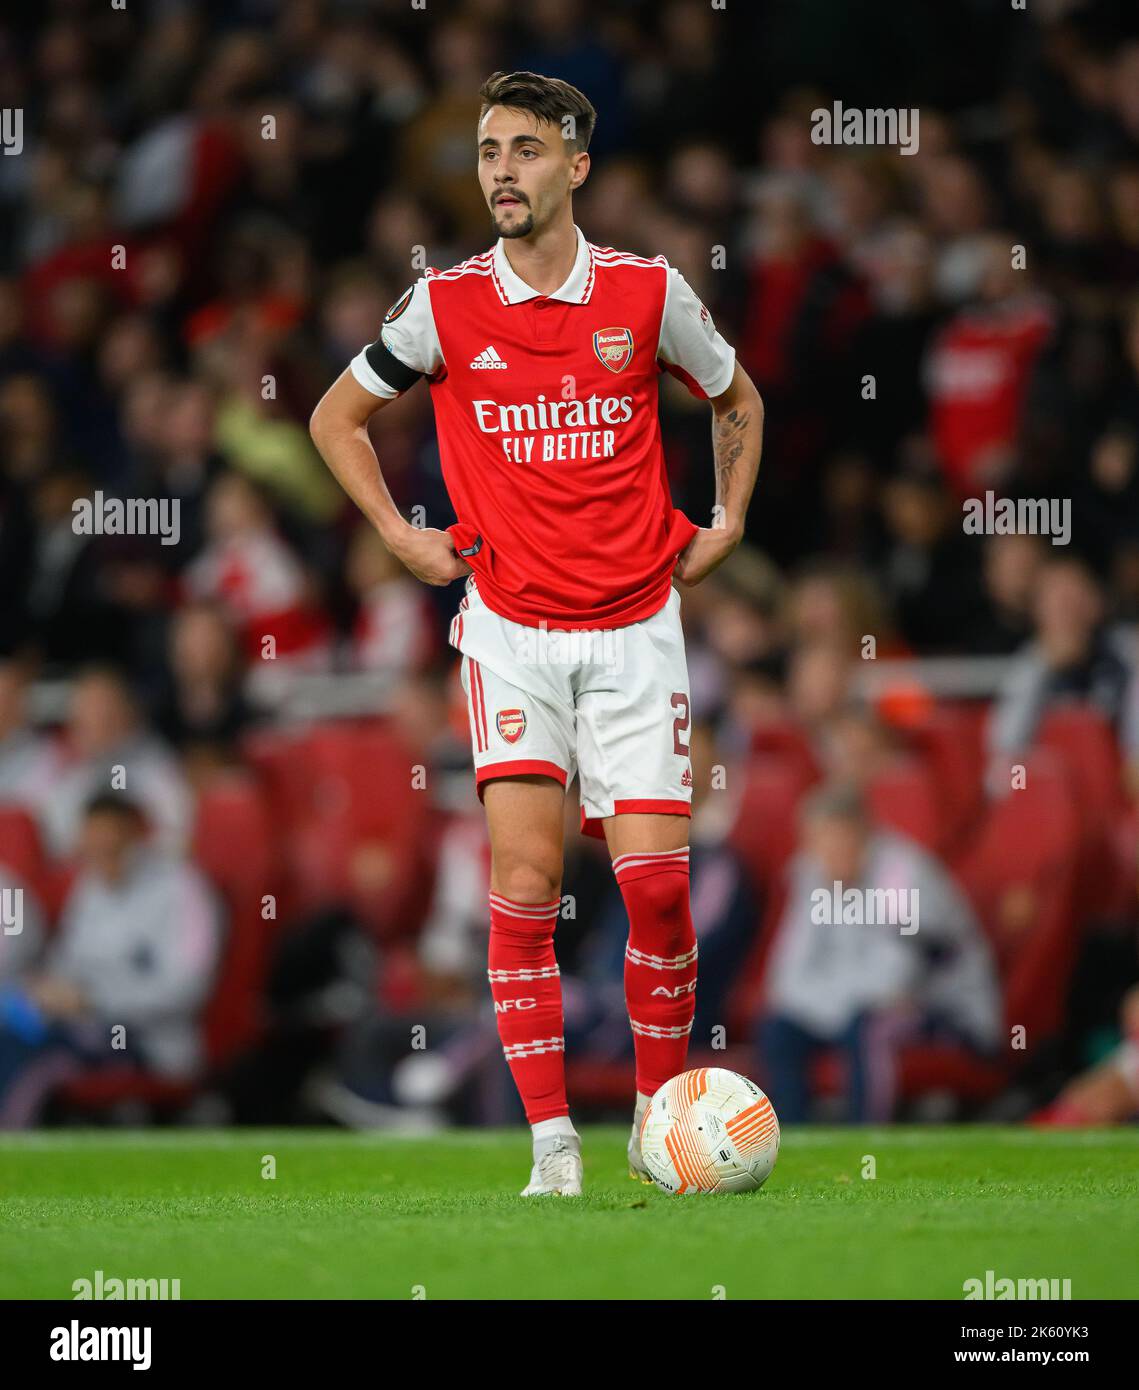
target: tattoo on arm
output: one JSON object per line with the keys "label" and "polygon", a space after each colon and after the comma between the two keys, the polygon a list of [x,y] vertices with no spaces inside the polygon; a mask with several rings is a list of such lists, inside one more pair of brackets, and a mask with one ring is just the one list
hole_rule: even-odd
{"label": "tattoo on arm", "polygon": [[715,465],[717,503],[725,502],[734,467],[744,450],[750,422],[750,411],[733,409],[723,415],[713,417],[713,450]]}

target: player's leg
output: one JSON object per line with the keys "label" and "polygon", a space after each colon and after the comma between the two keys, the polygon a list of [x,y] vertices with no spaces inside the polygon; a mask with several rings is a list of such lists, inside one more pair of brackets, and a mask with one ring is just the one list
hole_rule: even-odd
{"label": "player's leg", "polygon": [[695,1007],[697,948],[689,901],[688,831],[692,782],[687,737],[690,710],[678,595],[674,592],[666,606],[650,619],[623,629],[614,669],[584,676],[577,703],[578,727],[577,749],[585,826],[605,834],[630,922],[625,965],[625,989],[636,1058],[636,1097],[629,1155],[631,1174],[649,1180],[640,1157],[639,1130],[646,1106],[657,1089],[684,1068]]}
{"label": "player's leg", "polygon": [[559,971],[554,950],[554,933],[559,914],[563,854],[564,786],[542,774],[498,778],[485,784],[484,799],[492,851],[488,974],[504,1053],[532,1128],[534,1164],[530,1182],[522,1195],[581,1194],[581,1142],[569,1118],[565,1084],[563,1012]]}
{"label": "player's leg", "polygon": [[[517,645],[507,623],[484,609],[473,594],[463,610],[465,639],[494,661],[493,668],[467,654],[461,673],[468,700],[477,784],[486,810],[492,853],[488,971],[499,1035],[533,1133],[534,1173],[524,1195],[542,1192],[580,1193],[580,1142],[567,1115],[564,1075],[564,1034],[560,979],[552,941],[560,903],[565,785],[575,766],[573,706],[552,681],[544,699],[506,679],[500,672],[514,669]],[[526,670],[519,677],[531,679],[542,673]]]}
{"label": "player's leg", "polygon": [[685,816],[654,813],[623,813],[601,821],[630,923],[624,970],[626,1003],[634,1038],[636,1085],[633,1125],[628,1148],[631,1176],[650,1182],[640,1154],[640,1127],[649,1101],[658,1088],[684,1069],[695,1007],[697,948],[690,908],[688,820]]}

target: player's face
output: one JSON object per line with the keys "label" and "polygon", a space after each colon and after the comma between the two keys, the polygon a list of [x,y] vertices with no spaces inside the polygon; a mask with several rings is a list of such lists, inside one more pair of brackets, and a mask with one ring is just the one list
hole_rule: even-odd
{"label": "player's face", "polygon": [[540,120],[531,113],[498,106],[489,108],[479,125],[479,177],[498,235],[508,238],[524,237],[547,226],[565,203],[571,191],[583,181],[588,168],[588,155],[577,150],[574,144],[563,139],[560,126]]}

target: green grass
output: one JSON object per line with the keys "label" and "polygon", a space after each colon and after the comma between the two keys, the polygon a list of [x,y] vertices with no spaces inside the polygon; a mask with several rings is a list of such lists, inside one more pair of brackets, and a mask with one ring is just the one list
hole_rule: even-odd
{"label": "green grass", "polygon": [[[1139,1130],[1071,1133],[989,1128],[786,1131],[777,1169],[761,1191],[740,1196],[674,1199],[625,1177],[622,1129],[585,1130],[587,1196],[579,1200],[518,1198],[529,1169],[526,1132],[455,1132],[429,1140],[320,1131],[58,1131],[0,1139],[0,1297],[67,1298],[79,1277],[180,1278],[182,1298],[412,1298],[417,1285],[431,1298],[711,1298],[719,1285],[729,1298],[962,1298],[962,1281],[993,1269],[998,1277],[1070,1278],[1073,1298],[1139,1298]],[[264,1154],[276,1157],[276,1179],[261,1177]],[[863,1155],[874,1155],[877,1177],[862,1178]]]}

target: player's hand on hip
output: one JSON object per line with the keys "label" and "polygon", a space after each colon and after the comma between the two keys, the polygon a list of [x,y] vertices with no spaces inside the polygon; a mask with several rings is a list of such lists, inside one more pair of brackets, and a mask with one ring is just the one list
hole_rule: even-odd
{"label": "player's hand on hip", "polygon": [[442,586],[472,573],[470,566],[457,555],[452,538],[446,531],[430,528],[421,529],[409,526],[396,543],[389,543],[390,547],[406,567],[420,580],[431,585]]}
{"label": "player's hand on hip", "polygon": [[681,553],[674,569],[674,576],[679,583],[688,586],[697,584],[715,570],[735,549],[739,543],[739,536],[725,528],[701,528]]}

